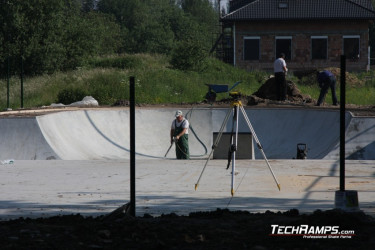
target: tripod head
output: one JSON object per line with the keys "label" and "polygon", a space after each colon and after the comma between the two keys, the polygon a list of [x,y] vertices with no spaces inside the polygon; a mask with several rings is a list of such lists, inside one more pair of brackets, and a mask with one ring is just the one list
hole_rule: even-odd
{"label": "tripod head", "polygon": [[231,96],[233,100],[237,100],[242,96],[240,92],[229,92],[230,98]]}
{"label": "tripod head", "polygon": [[243,105],[241,103],[241,99],[240,101],[241,96],[242,96],[240,92],[229,92],[229,96],[231,97],[231,104],[232,106],[236,106],[241,105],[239,106]]}

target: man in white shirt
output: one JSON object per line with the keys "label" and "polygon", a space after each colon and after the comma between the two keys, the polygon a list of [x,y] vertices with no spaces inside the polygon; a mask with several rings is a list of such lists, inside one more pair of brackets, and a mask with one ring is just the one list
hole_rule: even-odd
{"label": "man in white shirt", "polygon": [[278,59],[275,60],[274,65],[274,70],[275,78],[277,89],[277,97],[279,101],[285,101],[286,99],[286,95],[287,91],[285,75],[288,70],[286,66],[285,58],[285,54],[283,53],[281,53]]}
{"label": "man in white shirt", "polygon": [[189,124],[188,120],[183,117],[183,115],[182,111],[178,110],[175,115],[176,119],[172,122],[170,134],[171,141],[171,145],[173,143],[173,139],[175,138],[176,148],[176,155],[177,159],[188,159],[190,158],[189,153],[188,136]]}

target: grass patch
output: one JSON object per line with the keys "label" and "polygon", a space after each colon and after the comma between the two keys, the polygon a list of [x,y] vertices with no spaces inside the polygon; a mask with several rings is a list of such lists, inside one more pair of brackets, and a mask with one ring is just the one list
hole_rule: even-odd
{"label": "grass patch", "polygon": [[[123,55],[91,59],[83,66],[76,70],[68,72],[59,72],[49,75],[38,76],[24,79],[24,108],[30,108],[50,105],[59,101],[59,94],[70,89],[77,89],[95,98],[102,105],[113,105],[117,100],[129,100],[129,76],[135,76],[136,102],[148,104],[179,103],[194,103],[203,101],[208,88],[205,84],[224,84],[230,87],[238,81],[242,82],[233,90],[240,92],[244,95],[252,95],[266,80],[270,73],[259,71],[247,72],[214,59],[209,59],[203,72],[184,71],[172,69],[169,63],[169,58],[163,55],[138,54],[136,55]],[[357,78],[366,83],[357,87],[347,86],[346,97],[347,103],[362,105],[375,105],[375,72],[359,73]],[[14,76],[9,79],[9,108],[16,109],[21,107],[21,89],[19,77]],[[307,85],[292,76],[292,80],[304,94],[308,94],[314,99],[318,98],[320,90],[316,84]],[[7,79],[0,79],[0,109],[7,109]],[[224,93],[220,93],[218,99],[229,97]],[[339,99],[340,95],[339,87],[336,92]],[[330,91],[325,99],[330,98]]]}

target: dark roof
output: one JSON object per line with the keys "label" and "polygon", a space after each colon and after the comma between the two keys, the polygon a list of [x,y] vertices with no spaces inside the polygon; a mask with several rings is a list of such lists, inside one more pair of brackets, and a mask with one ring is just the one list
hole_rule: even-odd
{"label": "dark roof", "polygon": [[341,20],[348,19],[364,20],[375,19],[375,13],[370,0],[257,0],[255,1],[249,0],[249,3],[244,5],[221,18],[225,21],[246,20],[300,20],[304,19],[315,20],[337,19]]}

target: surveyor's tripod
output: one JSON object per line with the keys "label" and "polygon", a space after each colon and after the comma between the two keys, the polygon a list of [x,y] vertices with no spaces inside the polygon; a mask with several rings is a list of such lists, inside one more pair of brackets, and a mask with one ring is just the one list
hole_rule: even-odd
{"label": "surveyor's tripod", "polygon": [[238,119],[239,111],[241,111],[251,132],[252,136],[256,142],[257,146],[261,152],[277,185],[277,186],[280,191],[280,185],[275,175],[274,174],[272,169],[260,143],[255,132],[239,98],[240,94],[237,92],[231,92],[230,95],[233,99],[231,103],[231,107],[228,111],[222,124],[218,135],[212,147],[212,151],[208,157],[203,169],[195,186],[195,191],[199,184],[200,180],[211,157],[221,138],[224,129],[228,121],[230,115],[233,110],[233,118],[231,138],[231,143],[228,154],[228,161],[227,170],[232,160],[231,185],[231,195],[234,196],[235,171],[235,165],[236,155],[238,136]]}

